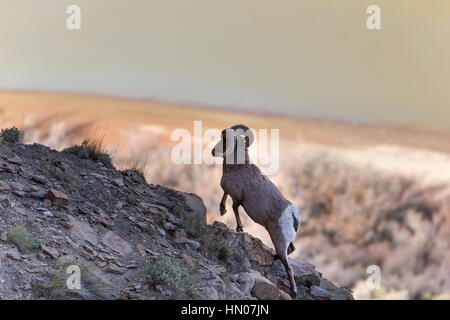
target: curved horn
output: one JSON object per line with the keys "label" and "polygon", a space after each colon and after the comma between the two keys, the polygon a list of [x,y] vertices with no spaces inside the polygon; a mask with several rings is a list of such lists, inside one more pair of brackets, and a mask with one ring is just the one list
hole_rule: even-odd
{"label": "curved horn", "polygon": [[240,129],[244,131],[244,135],[249,138],[249,147],[254,141],[254,135],[252,131],[246,126],[242,124],[238,124],[231,127],[229,128],[235,131]]}

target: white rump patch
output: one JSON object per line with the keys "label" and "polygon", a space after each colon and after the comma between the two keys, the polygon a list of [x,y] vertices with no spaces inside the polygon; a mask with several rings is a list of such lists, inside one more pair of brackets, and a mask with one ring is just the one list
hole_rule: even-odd
{"label": "white rump patch", "polygon": [[295,239],[296,233],[294,226],[294,216],[297,221],[298,221],[298,225],[300,226],[301,218],[298,208],[293,204],[289,204],[284,210],[281,215],[279,222],[284,238],[287,242],[288,245],[291,242]]}

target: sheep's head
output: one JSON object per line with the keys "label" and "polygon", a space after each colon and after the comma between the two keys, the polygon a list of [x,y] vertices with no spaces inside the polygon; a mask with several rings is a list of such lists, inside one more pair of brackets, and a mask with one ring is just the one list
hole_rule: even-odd
{"label": "sheep's head", "polygon": [[245,163],[246,158],[247,148],[253,143],[254,139],[254,135],[252,131],[245,125],[239,124],[223,130],[222,133],[221,139],[215,146],[212,151],[212,155],[218,157],[223,157],[228,164],[240,164]]}

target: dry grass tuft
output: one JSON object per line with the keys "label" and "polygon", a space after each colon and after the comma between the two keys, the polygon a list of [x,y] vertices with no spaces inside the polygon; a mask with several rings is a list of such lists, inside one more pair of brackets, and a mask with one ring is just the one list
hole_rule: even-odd
{"label": "dry grass tuft", "polygon": [[[42,294],[48,299],[57,300],[85,300],[112,299],[112,288],[97,274],[90,268],[78,263],[75,261],[67,261],[63,262],[57,263],[57,269],[49,281],[42,285],[41,290]],[[73,265],[79,267],[80,271],[81,289],[69,289],[67,282],[71,274],[66,271],[68,271],[68,267]]]}
{"label": "dry grass tuft", "polygon": [[39,248],[39,244],[37,241],[35,236],[30,232],[28,230],[25,226],[20,225],[13,228],[8,233],[8,240],[17,246],[21,253],[29,253],[34,251]]}
{"label": "dry grass tuft", "polygon": [[199,299],[201,296],[199,292],[200,284],[194,274],[184,262],[161,254],[155,261],[147,261],[145,268],[145,277],[147,282],[154,288],[167,298],[178,299]]}

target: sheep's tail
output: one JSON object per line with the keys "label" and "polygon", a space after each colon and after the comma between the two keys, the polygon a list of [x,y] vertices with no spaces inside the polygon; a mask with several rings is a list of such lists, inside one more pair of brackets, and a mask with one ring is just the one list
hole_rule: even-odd
{"label": "sheep's tail", "polygon": [[292,213],[293,217],[293,224],[295,232],[297,232],[300,226],[301,222],[301,217],[300,213],[298,209],[295,205],[292,205],[293,207]]}

